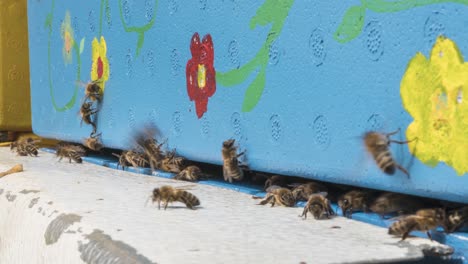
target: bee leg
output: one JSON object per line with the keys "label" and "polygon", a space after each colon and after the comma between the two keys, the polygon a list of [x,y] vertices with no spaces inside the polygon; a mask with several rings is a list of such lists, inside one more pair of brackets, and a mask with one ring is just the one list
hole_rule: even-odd
{"label": "bee leg", "polygon": [[403,233],[401,241],[403,241],[408,237],[409,233],[410,232],[406,232],[404,233]]}
{"label": "bee leg", "polygon": [[302,215],[299,215],[299,217],[303,217],[303,220],[306,220],[307,219],[307,215],[308,209],[309,208],[305,207],[304,208]]}
{"label": "bee leg", "polygon": [[393,140],[388,141],[391,143],[402,144],[406,144],[411,142],[415,140],[416,139],[412,139],[412,140],[403,141]]}
{"label": "bee leg", "polygon": [[237,155],[236,157],[238,158],[246,153],[245,152],[244,150],[243,152],[242,152],[238,154]]}
{"label": "bee leg", "polygon": [[160,210],[161,200],[162,199],[158,199],[158,210]]}
{"label": "bee leg", "polygon": [[271,207],[274,207],[276,202],[276,198],[274,196],[272,200],[271,198]]}
{"label": "bee leg", "polygon": [[393,132],[391,132],[386,134],[387,136],[391,136],[397,134],[399,131],[400,133],[400,128],[397,128],[399,129]]}
{"label": "bee leg", "polygon": [[395,164],[397,168],[403,172],[403,173],[407,175],[408,179],[410,178],[410,174],[409,173],[405,168],[398,164]]}
{"label": "bee leg", "polygon": [[168,206],[169,201],[167,200],[166,199],[164,206],[164,210],[166,210]]}

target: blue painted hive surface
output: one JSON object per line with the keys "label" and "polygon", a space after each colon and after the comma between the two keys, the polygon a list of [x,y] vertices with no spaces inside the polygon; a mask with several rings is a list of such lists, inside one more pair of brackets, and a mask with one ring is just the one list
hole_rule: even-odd
{"label": "blue painted hive surface", "polygon": [[[92,127],[80,124],[79,109],[84,97],[84,90],[79,83],[98,79],[104,90],[104,98],[99,108],[97,128],[106,147],[130,149],[132,131],[149,122],[155,123],[171,149],[176,148],[179,154],[194,160],[221,164],[221,145],[224,140],[234,137],[241,150],[246,150],[246,162],[252,169],[463,202],[468,200],[468,105],[463,96],[468,86],[468,65],[462,56],[468,54],[468,33],[464,29],[468,23],[468,1],[387,1],[373,0],[344,4],[340,1],[324,1],[313,3],[308,1],[278,0],[250,1],[246,0],[216,1],[147,0],[141,1],[130,0],[85,2],[43,1],[28,0],[28,8],[33,130],[41,136],[79,142],[89,136]],[[392,132],[398,129],[402,131],[393,136],[394,140],[419,139],[407,145],[392,144],[390,148],[397,162],[409,170],[411,178],[398,171],[393,177],[382,173],[365,149],[361,138],[366,131]]]}

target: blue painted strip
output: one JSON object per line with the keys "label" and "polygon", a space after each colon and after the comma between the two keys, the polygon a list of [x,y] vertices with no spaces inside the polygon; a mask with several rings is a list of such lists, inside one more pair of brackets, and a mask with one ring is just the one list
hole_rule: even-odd
{"label": "blue painted strip", "polygon": [[[459,232],[448,234],[444,234],[441,229],[438,230],[432,233],[433,239],[439,242],[450,246],[454,248],[455,252],[450,258],[451,260],[460,261],[465,264],[468,264],[468,234]],[[211,179],[209,180],[202,180],[197,183],[201,184],[208,185],[231,190],[260,197],[264,197],[266,194],[261,187],[252,184],[235,182],[236,183],[230,183],[220,180]],[[382,227],[387,228],[396,220],[392,219],[382,219],[378,214],[372,213],[354,212],[351,219],[363,222]],[[122,169],[121,167],[117,168],[117,158],[95,155],[83,157],[84,161],[114,169]],[[156,171],[151,174],[151,170],[148,168],[140,168],[126,167],[125,171],[170,179],[174,178],[174,174],[172,173],[161,171]],[[410,234],[418,237],[427,238],[426,232],[413,232]],[[336,211],[337,215],[343,215],[341,210],[336,204],[332,204],[333,209]],[[55,149],[42,148],[41,150],[46,152],[55,154]],[[302,201],[296,204],[296,207],[304,207],[306,203]]]}

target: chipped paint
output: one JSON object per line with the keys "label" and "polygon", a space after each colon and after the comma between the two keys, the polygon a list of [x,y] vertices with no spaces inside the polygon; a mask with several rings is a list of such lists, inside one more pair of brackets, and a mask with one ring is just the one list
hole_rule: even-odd
{"label": "chipped paint", "polygon": [[53,203],[53,201],[50,201],[46,204],[52,205]]}
{"label": "chipped paint", "polygon": [[38,193],[41,191],[37,190],[29,190],[23,189],[23,190],[18,193],[24,194],[33,193]]}
{"label": "chipped paint", "polygon": [[6,199],[10,202],[12,202],[16,199],[17,195],[12,195],[9,190],[6,194]]}
{"label": "chipped paint", "polygon": [[0,195],[2,195],[4,191],[4,189],[0,189]]}
{"label": "chipped paint", "polygon": [[32,199],[31,199],[30,203],[28,207],[31,208],[38,203],[38,202],[40,198],[41,197],[37,197]]}
{"label": "chipped paint", "polygon": [[92,264],[98,263],[119,264],[130,263],[151,264],[156,263],[151,261],[143,255],[137,253],[136,249],[120,241],[113,240],[109,235],[103,233],[103,231],[95,229],[91,234],[85,236],[89,241],[88,243],[84,244],[80,242],[78,248],[81,253],[81,258],[85,263]]}
{"label": "chipped paint", "polygon": [[44,235],[46,245],[50,245],[56,243],[59,239],[63,232],[68,228],[75,223],[80,221],[82,217],[78,215],[74,214],[62,214],[60,215],[50,222]]}

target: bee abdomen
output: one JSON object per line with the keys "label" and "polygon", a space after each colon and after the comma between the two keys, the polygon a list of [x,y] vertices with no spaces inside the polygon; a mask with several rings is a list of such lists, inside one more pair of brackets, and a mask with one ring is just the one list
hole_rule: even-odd
{"label": "bee abdomen", "polygon": [[378,167],[387,174],[389,174],[391,175],[395,173],[396,168],[395,163],[392,156],[391,155],[390,151],[386,150],[387,151],[381,152],[378,155],[377,154],[375,159],[376,159]]}
{"label": "bee abdomen", "polygon": [[70,158],[77,163],[82,163],[82,159],[81,157],[78,153],[74,152],[69,152],[68,157]]}
{"label": "bee abdomen", "polygon": [[192,207],[200,205],[200,202],[198,198],[194,195],[186,191],[182,191],[182,193],[180,197],[180,201],[184,203],[188,208],[192,208]]}

